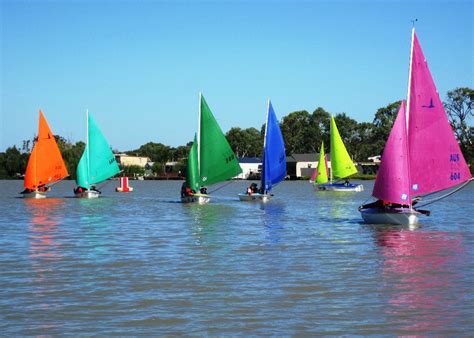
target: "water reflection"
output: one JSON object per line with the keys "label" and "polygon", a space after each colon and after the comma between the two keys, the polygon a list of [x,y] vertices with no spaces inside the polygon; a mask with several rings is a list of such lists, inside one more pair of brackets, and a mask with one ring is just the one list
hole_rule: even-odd
{"label": "water reflection", "polygon": [[285,221],[284,219],[286,214],[285,204],[280,201],[271,201],[268,203],[261,203],[260,209],[263,213],[263,222],[265,229],[267,233],[266,239],[274,244],[280,242],[282,233],[284,229],[283,225]]}
{"label": "water reflection", "polygon": [[442,332],[451,326],[456,319],[457,313],[452,310],[453,306],[463,301],[464,291],[457,282],[461,277],[459,271],[462,271],[464,254],[463,239],[459,234],[440,232],[409,231],[405,229],[393,228],[386,230],[375,230],[375,239],[378,246],[382,249],[383,261],[383,279],[386,292],[390,296],[389,303],[386,313],[392,317],[391,322],[400,324],[402,329],[411,332]]}
{"label": "water reflection", "polygon": [[222,204],[216,204],[200,205],[192,203],[190,204],[184,204],[183,207],[192,224],[193,236],[195,236],[197,245],[204,245],[209,246],[222,245],[221,240],[216,238],[217,234],[227,227],[227,224],[222,224],[223,220],[225,220],[234,217],[235,210],[230,206]]}
{"label": "water reflection", "polygon": [[84,257],[93,261],[101,261],[101,259],[109,260],[107,255],[116,236],[111,235],[117,233],[119,229],[120,223],[112,219],[122,217],[121,213],[127,213],[126,209],[117,210],[116,205],[111,198],[101,198],[97,199],[78,199],[74,201],[80,205],[76,210],[79,222],[75,225],[82,228],[82,235],[76,239],[78,248],[84,249]]}
{"label": "water reflection", "polygon": [[41,200],[31,199],[25,199],[26,208],[27,212],[31,214],[31,220],[29,226],[30,238],[30,258],[43,258],[49,260],[56,260],[60,258],[60,245],[56,242],[56,237],[58,233],[58,226],[61,220],[58,211],[63,208],[64,200],[55,198],[50,198]]}

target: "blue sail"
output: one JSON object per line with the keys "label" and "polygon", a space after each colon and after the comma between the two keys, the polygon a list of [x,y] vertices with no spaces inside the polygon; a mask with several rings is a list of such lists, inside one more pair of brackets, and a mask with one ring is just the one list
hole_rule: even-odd
{"label": "blue sail", "polygon": [[278,121],[270,101],[268,101],[268,107],[264,147],[262,175],[262,186],[266,191],[270,191],[274,185],[275,185],[285,179],[286,173],[286,157],[283,137],[279,125]]}

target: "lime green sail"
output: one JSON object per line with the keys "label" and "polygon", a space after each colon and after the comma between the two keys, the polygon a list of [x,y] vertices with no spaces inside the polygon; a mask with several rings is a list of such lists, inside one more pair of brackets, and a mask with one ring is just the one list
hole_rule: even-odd
{"label": "lime green sail", "polygon": [[200,97],[200,110],[198,154],[200,185],[210,185],[216,183],[221,182],[236,176],[242,172],[241,168],[236,157],[204,98],[201,94]]}
{"label": "lime green sail", "polygon": [[199,191],[200,185],[198,165],[197,148],[197,137],[195,134],[194,140],[189,153],[187,165],[186,182],[186,186],[187,186],[196,191]]}
{"label": "lime green sail", "polygon": [[111,148],[89,113],[87,113],[87,143],[82,156],[80,160],[76,171],[77,179],[76,178],[77,185],[89,189],[93,185],[103,181],[111,177],[120,172],[118,165],[112,152]]}
{"label": "lime green sail", "polygon": [[314,184],[323,184],[328,182],[328,178],[327,171],[325,156],[324,146],[324,142],[322,142],[320,151],[320,155],[317,168],[317,175]]}
{"label": "lime green sail", "polygon": [[330,136],[331,146],[331,182],[333,177],[340,178],[345,178],[358,172],[354,165],[345,147],[341,137],[339,133],[333,116],[331,116]]}

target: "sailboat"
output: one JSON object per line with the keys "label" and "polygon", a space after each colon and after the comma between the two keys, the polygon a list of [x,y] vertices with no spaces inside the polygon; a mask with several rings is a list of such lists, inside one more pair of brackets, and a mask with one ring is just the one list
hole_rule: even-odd
{"label": "sailboat", "polygon": [[86,112],[87,124],[87,140],[85,148],[76,170],[76,182],[78,186],[74,191],[76,197],[83,198],[98,198],[101,192],[96,189],[95,185],[115,175],[120,172],[117,162],[107,141],[97,126],[89,112]]}
{"label": "sailboat", "polygon": [[236,176],[242,172],[241,168],[236,157],[204,98],[200,92],[199,99],[199,113],[198,132],[194,139],[188,158],[186,178],[181,190],[181,201],[184,203],[194,203],[205,204],[210,201],[210,196],[207,192],[207,186],[221,182]]}
{"label": "sailboat", "polygon": [[386,144],[372,194],[378,201],[358,207],[363,219],[366,223],[380,224],[416,225],[421,214],[430,215],[429,211],[415,208],[414,205],[420,201],[423,196],[456,187],[460,189],[472,180],[472,176],[461,151],[449,122],[441,100],[437,91],[417,37],[413,27],[412,31],[407,101],[402,103]]}
{"label": "sailboat", "polygon": [[[334,178],[344,179],[358,172],[350,157],[343,142],[338,130],[333,116],[331,116],[330,132],[331,150],[330,149],[331,166],[329,184],[327,178],[327,170],[325,179],[323,175],[319,181],[314,182],[314,186],[316,190],[321,191],[353,192],[359,192],[363,191],[363,184],[351,184],[347,179],[345,183],[340,183],[334,182]],[[323,161],[319,160],[318,166]],[[322,145],[323,152],[324,151],[323,144]]]}
{"label": "sailboat", "polygon": [[68,176],[68,172],[53,134],[50,129],[44,116],[41,110],[39,112],[39,129],[35,144],[30,155],[25,174],[24,185],[25,189],[21,194],[26,198],[46,198],[46,192],[50,190],[51,185],[60,180]]}
{"label": "sailboat", "polygon": [[259,201],[266,202],[273,196],[270,192],[274,186],[285,179],[286,173],[286,157],[283,137],[280,128],[278,121],[270,100],[268,100],[267,117],[265,131],[263,153],[262,173],[261,178],[261,186],[260,191],[254,192],[250,187],[247,193],[238,194],[240,201]]}

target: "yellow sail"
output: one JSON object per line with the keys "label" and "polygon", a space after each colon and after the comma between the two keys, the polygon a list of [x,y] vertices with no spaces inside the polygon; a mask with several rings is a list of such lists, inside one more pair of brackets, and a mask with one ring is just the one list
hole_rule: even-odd
{"label": "yellow sail", "polygon": [[358,172],[354,165],[348,153],[337,128],[333,115],[331,117],[330,137],[331,141],[331,178],[345,178]]}
{"label": "yellow sail", "polygon": [[328,182],[327,169],[325,157],[324,144],[324,142],[322,142],[320,151],[320,155],[317,168],[317,175],[314,183],[317,184],[323,184]]}

